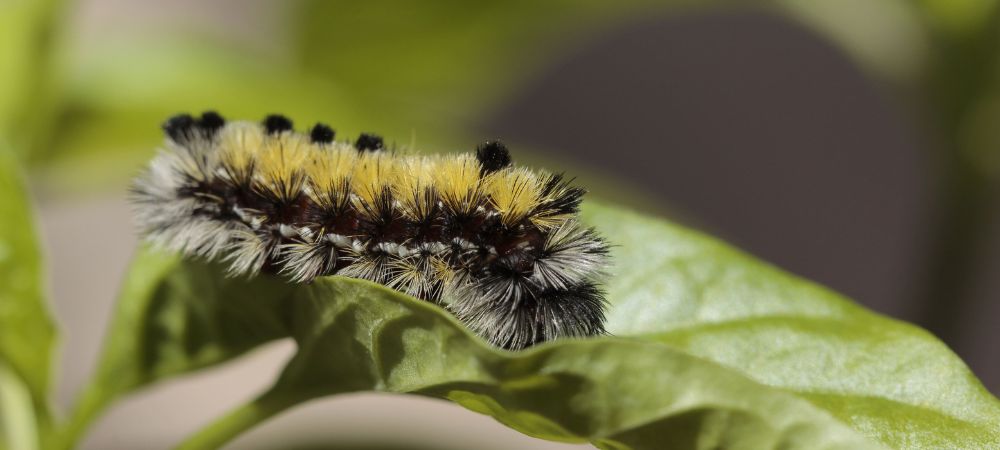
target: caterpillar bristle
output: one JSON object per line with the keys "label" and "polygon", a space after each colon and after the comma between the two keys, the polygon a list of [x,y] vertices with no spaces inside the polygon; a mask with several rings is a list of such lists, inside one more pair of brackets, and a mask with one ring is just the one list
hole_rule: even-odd
{"label": "caterpillar bristle", "polygon": [[608,245],[596,232],[578,223],[578,209],[585,191],[563,176],[514,166],[508,147],[498,141],[486,141],[471,154],[426,157],[388,151],[381,136],[363,132],[354,143],[333,140],[336,133],[326,124],[316,124],[306,133],[295,132],[290,118],[272,113],[261,122],[228,121],[213,110],[196,117],[184,113],[170,118],[162,125],[168,140],[146,170],[133,182],[130,192],[142,234],[155,245],[191,256],[225,262],[231,276],[252,276],[262,272],[279,274],[301,284],[333,274],[370,280],[446,307],[472,330],[501,348],[518,349],[556,338],[593,336],[604,333],[604,297],[597,285],[608,259]]}

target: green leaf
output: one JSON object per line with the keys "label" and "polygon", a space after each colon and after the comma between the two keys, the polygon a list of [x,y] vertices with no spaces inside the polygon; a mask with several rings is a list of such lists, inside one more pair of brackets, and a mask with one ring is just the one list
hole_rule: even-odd
{"label": "green leaf", "polygon": [[926,22],[913,2],[908,0],[884,0],[876,2],[861,0],[774,0],[769,3],[775,13],[785,16],[827,39],[834,44],[870,75],[893,83],[895,88],[908,87],[919,81],[927,67],[932,41]]}
{"label": "green leaf", "polygon": [[35,50],[36,28],[39,24],[44,3],[39,1],[6,1],[0,4],[0,73],[4,73],[4,82],[0,84],[0,133],[8,134],[19,111],[23,106],[23,88],[31,83],[31,69],[35,62]]}
{"label": "green leaf", "polygon": [[742,372],[757,381],[803,397],[867,435],[894,448],[988,448],[1000,445],[1000,402],[987,391],[964,364],[944,344],[922,329],[869,312],[824,288],[789,275],[697,233],[633,214],[614,213],[600,209],[588,211],[587,218],[617,243],[617,273],[608,289],[613,305],[610,318],[611,332],[638,336],[660,342]]}
{"label": "green leaf", "polygon": [[141,251],[134,260],[129,274],[125,280],[98,366],[90,382],[80,396],[70,419],[60,432],[58,448],[71,448],[103,409],[120,397],[156,381],[225,361],[272,340],[290,335],[281,310],[294,286],[264,277],[250,281],[225,277],[220,271],[209,270],[196,263],[184,263],[177,257]]}
{"label": "green leaf", "polygon": [[697,232],[614,208],[590,204],[583,215],[615,243],[615,267],[608,285],[610,338],[558,341],[515,354],[490,348],[440,308],[368,282],[332,277],[297,287],[267,276],[245,281],[225,278],[217,267],[147,250],[139,254],[124,288],[119,309],[93,392],[103,393],[101,404],[149,383],[235,357],[268,340],[290,335],[300,348],[272,389],[187,441],[187,448],[212,448],[286,408],[319,396],[365,390],[411,393],[450,400],[532,436],[568,442],[592,442],[603,448],[659,448],[672,441],[680,448],[979,448],[1000,446],[1000,402],[987,393],[958,358],[926,332],[867,311],[822,288],[783,273]]}
{"label": "green leaf", "polygon": [[39,427],[33,400],[24,381],[8,367],[4,361],[0,359],[0,449],[39,449]]}
{"label": "green leaf", "polygon": [[[137,164],[148,159],[153,150],[151,144],[162,140],[162,132],[157,125],[172,115],[182,112],[198,113],[212,108],[233,119],[254,120],[277,110],[302,120],[302,125],[322,118],[339,119],[338,112],[351,110],[334,86],[323,80],[300,76],[286,65],[268,62],[251,52],[224,48],[217,42],[192,39],[165,40],[131,36],[127,39],[106,42],[70,64],[65,112],[49,156],[59,157],[60,178],[72,177],[71,184],[107,178],[109,162],[124,161],[122,165]],[[123,169],[120,181],[131,171]]]}
{"label": "green leaf", "polygon": [[0,3],[0,135],[15,145],[14,149],[22,155],[29,155],[48,138],[46,131],[51,124],[57,105],[60,82],[57,67],[56,48],[60,37],[58,31],[64,2],[59,0],[7,0]]}
{"label": "green leaf", "polygon": [[23,448],[25,439],[38,438],[33,429],[25,427],[45,427],[49,423],[48,398],[52,353],[55,340],[54,326],[46,307],[42,287],[42,266],[31,207],[13,156],[0,145],[0,398],[0,442],[10,439],[11,448]]}
{"label": "green leaf", "polygon": [[[485,345],[437,307],[400,294],[382,286],[337,277],[320,282],[298,293],[292,323],[299,351],[286,368],[275,388],[252,404],[253,410],[274,411],[320,396],[364,390],[412,393],[450,400],[476,412],[491,415],[504,424],[534,437],[565,442],[592,442],[604,448],[661,448],[665,440],[688,446],[751,448],[879,448],[808,402],[754,382],[737,373],[659,344],[635,339],[611,338],[562,342],[519,353],[502,352]],[[225,434],[209,431],[187,444],[187,448],[213,448]]]}

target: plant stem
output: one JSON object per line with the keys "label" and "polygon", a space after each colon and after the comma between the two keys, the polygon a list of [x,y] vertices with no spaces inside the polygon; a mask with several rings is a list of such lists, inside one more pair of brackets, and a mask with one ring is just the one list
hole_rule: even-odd
{"label": "plant stem", "polygon": [[83,393],[75,405],[69,418],[58,430],[53,448],[59,450],[68,450],[76,447],[88,428],[99,416],[101,411],[114,399],[106,393],[96,388],[92,384]]}
{"label": "plant stem", "polygon": [[240,406],[195,433],[177,446],[177,450],[189,450],[216,449],[227,443],[243,432],[282,412],[288,408],[298,403],[298,399],[287,396],[277,395],[270,392],[259,397],[253,401]]}
{"label": "plant stem", "polygon": [[30,393],[25,385],[13,372],[7,365],[0,361],[0,448],[21,449],[39,449],[39,438],[34,408]]}

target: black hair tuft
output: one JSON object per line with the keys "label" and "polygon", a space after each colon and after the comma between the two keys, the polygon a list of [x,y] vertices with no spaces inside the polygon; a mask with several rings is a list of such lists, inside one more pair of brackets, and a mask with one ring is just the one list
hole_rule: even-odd
{"label": "black hair tuft", "polygon": [[210,136],[214,134],[225,125],[226,121],[221,115],[214,111],[204,111],[196,124]]}
{"label": "black hair tuft", "polygon": [[273,114],[266,116],[264,123],[267,134],[278,134],[282,132],[293,130],[293,125],[292,121],[283,115]]}
{"label": "black hair tuft", "polygon": [[170,139],[179,144],[185,144],[190,138],[191,129],[196,125],[195,119],[189,114],[178,114],[168,119],[162,126],[164,131]]}
{"label": "black hair tuft", "polygon": [[354,146],[360,151],[378,151],[384,149],[384,145],[383,138],[375,134],[369,133],[361,133]]}
{"label": "black hair tuft", "polygon": [[327,125],[318,122],[312,129],[310,133],[310,138],[313,143],[327,144],[333,142],[335,135],[335,131]]}
{"label": "black hair tuft", "polygon": [[487,141],[477,147],[476,152],[476,156],[482,168],[480,173],[484,175],[500,170],[510,165],[512,161],[510,153],[507,147],[496,139],[495,141]]}
{"label": "black hair tuft", "polygon": [[587,191],[583,188],[571,185],[572,179],[567,180],[563,174],[553,174],[543,186],[541,194],[545,198],[551,199],[539,206],[539,209],[546,209],[553,210],[561,214],[573,214],[577,213],[583,196]]}

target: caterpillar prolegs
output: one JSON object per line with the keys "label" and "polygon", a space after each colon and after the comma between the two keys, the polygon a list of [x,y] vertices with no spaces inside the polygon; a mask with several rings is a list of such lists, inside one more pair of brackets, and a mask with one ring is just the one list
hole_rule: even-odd
{"label": "caterpillar prolegs", "polygon": [[513,166],[508,148],[496,141],[483,143],[471,154],[424,156],[392,151],[375,134],[361,134],[354,142],[338,141],[331,127],[318,123],[306,133],[296,132],[290,119],[271,114],[262,122],[230,121],[211,111],[198,116],[178,115],[164,122],[165,144],[130,189],[142,235],[157,246],[192,256],[225,262],[232,275],[279,274],[304,284],[319,276],[336,275],[367,279],[445,307],[469,328],[499,348],[518,349],[556,338],[604,334],[605,300],[597,283],[608,260],[608,244],[592,230],[578,223],[578,208],[585,191],[560,175]]}

